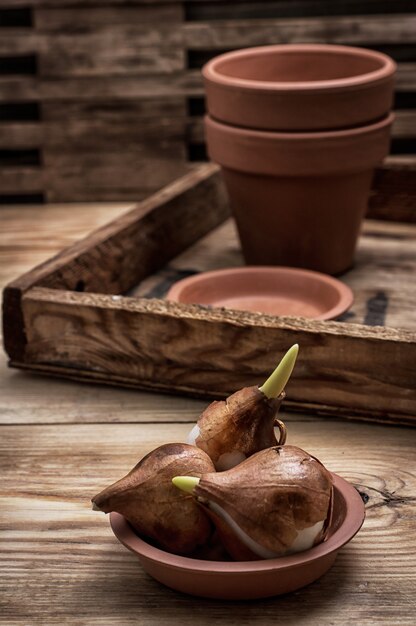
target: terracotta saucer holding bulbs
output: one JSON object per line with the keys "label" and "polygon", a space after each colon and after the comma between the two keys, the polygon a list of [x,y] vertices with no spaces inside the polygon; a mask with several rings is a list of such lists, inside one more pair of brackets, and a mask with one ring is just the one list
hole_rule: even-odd
{"label": "terracotta saucer holding bulbs", "polygon": [[327,572],[334,562],[339,549],[351,540],[361,527],[365,516],[364,505],[360,496],[353,486],[339,476],[333,474],[334,486],[334,509],[327,539],[321,543],[308,550],[287,556],[264,560],[236,562],[210,561],[175,555],[154,547],[139,537],[122,515],[114,512],[110,514],[110,521],[113,532],[123,545],[136,554],[145,571],[158,581],[175,590],[197,596],[221,599],[252,599],[269,597],[293,591],[311,583]]}
{"label": "terracotta saucer holding bulbs", "polygon": [[230,268],[200,273],[177,282],[172,286],[167,295],[168,300],[184,303],[256,312],[280,316],[299,316],[319,320],[334,319],[349,309],[353,301],[353,293],[347,285],[329,275],[309,270],[285,267],[257,266],[248,267]]}

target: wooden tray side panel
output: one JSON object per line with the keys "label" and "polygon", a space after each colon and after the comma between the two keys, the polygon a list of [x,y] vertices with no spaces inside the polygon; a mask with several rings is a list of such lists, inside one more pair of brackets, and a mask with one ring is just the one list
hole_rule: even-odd
{"label": "wooden tray side panel", "polygon": [[416,157],[409,155],[400,157],[391,157],[387,159],[383,167],[378,168],[375,173],[366,218],[411,223],[416,223]]}
{"label": "wooden tray side panel", "polygon": [[120,301],[96,294],[82,294],[35,288],[23,296],[23,316],[27,331],[26,362],[41,371],[55,373],[62,367],[75,378],[197,395],[223,396],[244,386],[263,381],[289,345],[299,342],[306,360],[301,355],[288,394],[293,404],[300,408],[315,406],[322,411],[366,417],[375,421],[394,421],[398,423],[416,423],[416,390],[415,385],[416,339],[413,333],[332,322],[312,322],[300,319],[271,318],[259,315],[179,305],[160,300],[124,299]]}

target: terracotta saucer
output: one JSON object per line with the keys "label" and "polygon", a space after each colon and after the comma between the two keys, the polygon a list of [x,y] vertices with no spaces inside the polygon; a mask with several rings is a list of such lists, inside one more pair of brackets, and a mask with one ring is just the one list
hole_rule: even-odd
{"label": "terracotta saucer", "polygon": [[309,550],[288,556],[273,559],[244,562],[207,561],[174,555],[152,546],[138,536],[122,515],[112,512],[110,518],[112,530],[121,543],[136,554],[145,571],[157,580],[173,589],[193,595],[221,599],[252,599],[273,596],[293,591],[311,583],[324,574],[332,565],[340,548],[351,540],[361,527],[365,516],[364,505],[359,494],[351,484],[334,474],[334,512],[327,539]]}
{"label": "terracotta saucer", "polygon": [[298,316],[321,320],[334,319],[347,310],[353,302],[353,293],[347,285],[328,275],[308,270],[284,267],[269,267],[253,266],[204,272],[179,281],[172,286],[167,295],[168,300],[191,304],[198,304],[264,313],[273,315]]}

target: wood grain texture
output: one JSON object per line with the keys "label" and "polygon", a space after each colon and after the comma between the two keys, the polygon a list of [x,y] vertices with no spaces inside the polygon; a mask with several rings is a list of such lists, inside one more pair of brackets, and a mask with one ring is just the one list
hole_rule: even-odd
{"label": "wood grain texture", "polygon": [[[133,63],[136,72],[141,73],[172,71],[183,68],[183,59],[179,53],[183,51],[183,42],[188,49],[222,49],[281,43],[323,42],[356,45],[369,45],[414,43],[413,35],[416,22],[416,16],[412,14],[326,16],[302,18],[227,20],[176,22],[177,28],[170,27],[163,18],[158,21],[156,12],[154,22],[142,25],[139,12],[130,22],[127,14],[121,25],[119,20],[98,25],[92,30],[93,14],[88,20],[88,28],[73,29],[63,22],[61,32],[44,32],[40,18],[34,29],[9,28],[5,34],[0,49],[11,54],[37,52],[40,56],[39,72],[45,76],[76,74],[104,74],[106,67],[116,73],[130,71]],[[53,48],[61,54],[53,54]],[[101,59],[103,68],[97,63]]]}
{"label": "wood grain texture", "polygon": [[345,625],[345,616],[363,625],[411,625],[414,617],[415,551],[416,529],[414,508],[415,472],[415,431],[333,422],[291,422],[289,428],[290,442],[303,447],[319,457],[330,468],[354,483],[368,500],[366,524],[351,544],[343,548],[333,568],[322,579],[302,590],[284,597],[253,602],[226,602],[199,600],[170,591],[145,575],[136,559],[115,540],[105,516],[90,510],[89,498],[105,485],[122,475],[144,454],[163,442],[184,439],[189,428],[187,424],[153,425],[78,425],[2,427],[1,453],[4,470],[0,489],[3,587],[2,621],[6,624],[55,623],[103,626],[111,623],[134,624],[212,624],[213,620],[230,625],[255,623],[266,626],[277,616],[289,624]]}
{"label": "wood grain texture", "polygon": [[[75,288],[74,280],[85,280],[84,291],[103,290],[108,293],[117,293],[127,290],[158,267],[162,266],[168,258],[175,255],[223,221],[229,214],[223,187],[218,184],[216,166],[207,164],[181,178],[147,199],[119,218],[103,226],[47,262],[13,282],[11,286],[24,290],[35,285]],[[213,208],[210,212],[199,210],[205,207],[206,202]],[[114,258],[118,259],[118,266],[114,267]],[[198,220],[193,219],[195,210],[198,215]],[[148,255],[152,248],[154,252],[153,257]],[[101,267],[100,275],[97,274],[97,267]],[[164,246],[159,247],[164,236]],[[176,235],[173,240],[173,229]]]}
{"label": "wood grain texture", "polygon": [[[156,13],[154,24],[142,23],[138,14],[130,23],[127,18],[124,24],[108,22],[106,27],[91,29],[68,27],[60,32],[42,32],[42,28],[38,29],[22,28],[5,28],[0,43],[0,52],[5,55],[37,54],[37,75],[45,77],[87,76],[127,74],[139,76],[146,74],[162,74],[175,72],[184,69],[184,54],[180,27],[161,19],[158,23]],[[73,23],[83,16],[73,14]]]}
{"label": "wood grain texture", "polygon": [[44,188],[45,172],[41,167],[35,167],[5,167],[0,170],[0,185],[1,193],[5,194],[18,192],[22,193],[27,192],[36,192],[40,191]]}
{"label": "wood grain texture", "polygon": [[184,147],[181,141],[149,142],[144,145],[135,146],[131,149],[122,151],[121,156],[116,150],[108,153],[102,145],[97,152],[90,149],[84,151],[81,159],[76,148],[69,149],[64,155],[58,146],[43,149],[43,157],[46,164],[45,176],[50,177],[45,195],[47,201],[64,202],[91,201],[97,198],[110,201],[142,200],[187,172],[190,168],[184,165]]}
{"label": "wood grain texture", "polygon": [[414,369],[416,340],[414,332],[333,322],[319,322],[296,318],[282,318],[218,309],[207,310],[197,305],[180,305],[159,300],[134,299],[33,288],[23,296],[22,305],[26,342],[23,359],[15,365],[37,368],[41,371],[67,374],[68,370],[76,377],[133,385],[143,388],[221,397],[255,380],[260,384],[290,344],[299,342],[306,359],[301,358],[290,385],[291,399],[300,407],[305,400],[308,407],[333,413],[363,415],[368,419],[414,424],[416,401]]}
{"label": "wood grain texture", "polygon": [[113,2],[97,1],[95,6],[89,2],[76,2],[72,0],[67,2],[51,2],[49,7],[45,2],[43,6],[37,7],[33,15],[35,30],[43,32],[54,32],[61,33],[72,29],[76,20],[78,29],[84,33],[93,32],[100,28],[111,28],[115,26],[136,24],[141,25],[145,24],[150,28],[182,21],[183,17],[183,9],[181,3],[176,0],[160,2],[120,2],[123,6],[117,6],[117,1]]}
{"label": "wood grain texture", "polygon": [[[354,301],[346,314],[339,319],[355,324],[382,325],[388,328],[408,330],[414,332],[416,328],[416,291],[411,277],[416,271],[416,226],[376,220],[364,221],[356,253],[354,266],[339,278],[353,290]],[[193,273],[220,269],[224,267],[240,267],[244,264],[234,220],[230,219],[202,239],[173,259],[168,265],[144,280],[127,294],[139,297],[165,297],[170,287],[178,280]]]}
{"label": "wood grain texture", "polygon": [[[35,99],[44,102],[52,102],[58,100],[70,101],[75,99],[81,101],[108,98],[138,98],[195,97],[204,95],[200,70],[192,69],[185,72],[177,72],[163,76],[163,80],[157,76],[142,76],[139,81],[135,76],[96,76],[93,81],[88,77],[51,78],[47,80],[43,78],[6,76],[0,78],[0,101],[26,101]],[[408,63],[399,64],[396,83],[396,92],[414,92],[416,88],[416,82],[415,73],[416,63]]]}
{"label": "wood grain texture", "polygon": [[[117,294],[127,290],[150,273],[161,267],[170,259],[225,219],[229,214],[224,191],[210,174],[217,169],[209,164],[191,173],[148,199],[115,222],[103,227],[87,238],[5,288],[3,304],[3,326],[8,329],[4,334],[6,351],[20,361],[26,341],[19,311],[21,294],[35,284],[56,288],[64,286],[80,291],[94,291]],[[201,210],[208,201],[213,208],[209,212]],[[199,217],[195,221],[195,210]]]}
{"label": "wood grain texture", "polygon": [[[416,84],[414,35],[416,15],[412,2],[381,0],[331,2],[327,0],[281,0],[262,2],[195,1],[99,0],[59,0],[12,0],[2,10],[7,21],[11,11],[18,9],[8,27],[1,29],[0,54],[9,67],[0,77],[0,103],[39,103],[40,115],[26,124],[11,116],[0,129],[0,148],[7,150],[33,148],[39,151],[40,167],[35,171],[8,172],[0,178],[0,193],[18,201],[21,193],[39,193],[48,202],[115,200],[140,200],[188,170],[188,164],[198,158],[203,128],[198,121],[187,119],[187,99],[204,97],[200,68],[205,60],[224,50],[271,43],[322,42],[358,45],[379,49],[393,56],[398,62],[396,91],[399,114],[394,130],[394,153],[409,152],[415,134],[414,99]],[[65,115],[63,102],[70,108],[91,103],[98,113],[91,118]],[[156,103],[152,120],[131,115],[135,104],[138,109],[150,99]],[[32,67],[29,74],[13,73],[12,68],[26,54]],[[110,100],[118,116],[108,117],[102,110]],[[173,105],[170,115],[158,115],[159,108],[167,110]],[[49,120],[46,109],[55,107],[53,118]],[[19,6],[22,20],[19,27]]]}
{"label": "wood grain texture", "polygon": [[415,157],[410,156],[406,157],[394,158],[387,159],[386,166],[376,170],[369,202],[368,216],[373,218],[386,220],[393,219],[397,221],[416,222],[416,161]]}
{"label": "wood grain texture", "polygon": [[[230,603],[196,599],[169,590],[146,576],[135,558],[114,539],[105,516],[90,510],[89,497],[127,471],[144,454],[164,442],[184,440],[198,413],[207,405],[202,401],[44,378],[28,373],[7,369],[5,355],[0,353],[0,461],[2,480],[0,486],[0,533],[1,605],[0,622],[6,626],[57,626],[160,625],[199,624],[203,626],[253,624],[268,626],[278,620],[294,626],[344,626],[352,620],[361,626],[413,626],[415,607],[414,595],[416,564],[415,473],[416,430],[314,417],[309,414],[283,413],[288,426],[290,444],[298,445],[321,458],[330,468],[355,484],[367,501],[365,525],[353,541],[342,549],[332,570],[320,580],[295,594],[269,600]],[[0,214],[0,286],[94,228],[127,210],[127,205],[77,205],[63,206],[3,208]]]}
{"label": "wood grain texture", "polygon": [[[308,351],[308,366],[294,376],[292,400],[296,406],[323,412],[360,416],[365,419],[415,423],[416,398],[414,386],[415,342],[414,296],[408,276],[414,271],[415,226],[368,226],[365,242],[357,256],[357,269],[345,278],[358,294],[356,305],[347,318],[359,323],[317,322],[300,318],[279,318],[246,313],[174,305],[161,300],[125,298],[120,295],[153,273],[227,216],[228,210],[217,167],[208,165],[178,181],[121,218],[10,285],[5,291],[4,304],[5,345],[14,366],[76,379],[199,395],[223,395],[257,379],[261,381],[274,367],[277,358],[291,343],[298,342]],[[222,240],[220,236],[218,247],[207,256],[221,258]],[[386,326],[386,311],[394,328]],[[239,248],[235,238],[230,250]],[[212,247],[203,241],[202,249]]]}
{"label": "wood grain texture", "polygon": [[287,43],[320,42],[355,45],[367,45],[383,43],[413,43],[416,24],[416,15],[403,14],[398,15],[340,16],[334,16],[302,19],[297,18],[258,20],[254,23],[250,20],[226,20],[206,22],[190,22],[184,25],[184,35],[187,46],[191,49],[217,49],[245,47],[270,44]]}
{"label": "wood grain texture", "polygon": [[[103,156],[99,153],[106,149],[130,152],[135,148],[137,153],[142,143],[143,161],[145,156],[151,157],[152,145],[157,144],[159,160],[164,153],[173,160],[172,147],[176,149],[176,157],[184,160],[182,139],[186,121],[186,106],[183,98],[168,98],[161,100],[149,98],[140,100],[105,100],[43,103],[41,110],[42,122],[21,122],[9,123],[0,129],[0,141],[2,145],[17,148],[36,147],[62,149],[62,143],[65,142],[65,154],[74,159],[76,154],[82,162],[88,158],[83,155],[97,151],[96,157]],[[118,158],[122,159],[124,155],[117,152]]]}
{"label": "wood grain texture", "polygon": [[113,220],[135,207],[137,203],[119,203],[89,203],[44,205],[23,205],[3,206],[0,212],[0,287],[3,288],[8,283],[32,269],[34,264],[39,265],[67,247],[88,235],[93,231]]}

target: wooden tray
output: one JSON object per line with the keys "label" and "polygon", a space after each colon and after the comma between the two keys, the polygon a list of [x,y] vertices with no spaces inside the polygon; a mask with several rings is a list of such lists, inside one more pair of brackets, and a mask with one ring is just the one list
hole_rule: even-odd
{"label": "wooden tray", "polygon": [[407,222],[414,221],[414,170],[410,164],[396,162],[378,172],[369,217],[394,218],[395,222],[366,220],[353,270],[341,277],[355,290],[355,305],[342,321],[322,322],[176,304],[161,299],[173,280],[192,272],[227,265],[242,265],[238,242],[231,225],[225,191],[216,165],[203,165],[117,219],[10,284],[3,293],[4,343],[12,366],[79,380],[218,398],[245,385],[261,383],[290,344],[300,343],[300,358],[288,390],[287,406],[309,411],[377,421],[416,425],[416,295],[414,290],[416,225]]}

